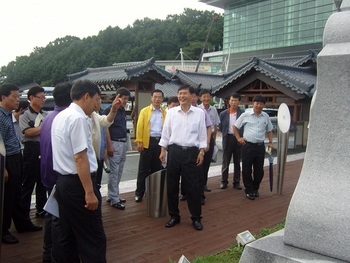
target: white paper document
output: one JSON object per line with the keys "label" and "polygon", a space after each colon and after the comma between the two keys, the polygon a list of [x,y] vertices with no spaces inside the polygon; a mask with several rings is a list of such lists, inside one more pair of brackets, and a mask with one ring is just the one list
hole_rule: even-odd
{"label": "white paper document", "polygon": [[34,127],[36,127],[40,126],[41,122],[44,118],[42,114],[40,113],[39,113],[36,118],[35,120]]}
{"label": "white paper document", "polygon": [[55,198],[56,186],[56,184],[53,188],[51,193],[43,209],[47,212],[53,215],[58,218],[59,218],[59,209],[57,199]]}

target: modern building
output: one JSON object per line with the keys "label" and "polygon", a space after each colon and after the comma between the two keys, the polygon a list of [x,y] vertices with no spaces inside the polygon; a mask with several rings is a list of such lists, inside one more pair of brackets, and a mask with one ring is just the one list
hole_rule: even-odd
{"label": "modern building", "polygon": [[[297,56],[303,55],[310,50],[318,52],[322,49],[323,30],[326,22],[331,13],[335,11],[335,6],[333,0],[223,0],[198,0],[201,2],[224,9],[223,59],[228,61],[228,71],[232,70],[245,63],[252,57],[257,57],[261,59]],[[205,58],[209,61],[217,61],[217,56]]]}

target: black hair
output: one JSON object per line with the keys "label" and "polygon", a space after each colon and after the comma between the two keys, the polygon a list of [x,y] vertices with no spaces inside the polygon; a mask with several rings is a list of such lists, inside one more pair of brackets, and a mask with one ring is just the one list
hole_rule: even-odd
{"label": "black hair", "polygon": [[44,92],[45,92],[44,88],[43,88],[39,86],[32,86],[28,91],[27,96],[30,101],[30,96],[34,96],[39,93]]}
{"label": "black hair", "polygon": [[207,94],[211,95],[211,92],[207,89],[202,89],[201,91],[200,89],[199,96],[200,97],[205,94]]}
{"label": "black hair", "polygon": [[82,79],[84,80],[79,80],[74,83],[71,90],[70,94],[72,101],[79,100],[87,93],[88,93],[90,97],[92,97],[96,94],[101,95],[101,92],[97,85],[95,84],[91,81],[87,79]]}
{"label": "black hair", "polygon": [[9,83],[11,84],[4,84],[0,86],[0,101],[2,101],[2,97],[3,95],[7,97],[8,96],[11,94],[11,91],[18,91],[19,89],[17,85]]}
{"label": "black hair", "polygon": [[183,85],[178,88],[178,92],[182,90],[187,89],[189,90],[190,94],[194,94],[195,93],[195,89],[191,86],[187,84],[186,84],[184,85]]}
{"label": "black hair", "polygon": [[164,95],[163,91],[162,91],[158,89],[154,89],[156,90],[152,91],[151,95],[152,97],[154,93],[161,93],[163,98],[164,96]]}
{"label": "black hair", "polygon": [[127,89],[123,87],[121,87],[117,89],[116,94],[116,95],[120,94],[120,97],[125,96],[126,96],[130,97],[130,91]]}
{"label": "black hair", "polygon": [[70,94],[72,87],[72,83],[68,82],[61,82],[56,85],[53,91],[53,95],[54,99],[56,105],[60,107],[68,107],[72,101]]}
{"label": "black hair", "polygon": [[173,97],[169,97],[167,103],[168,105],[174,102],[175,103],[179,103],[178,97],[176,96],[171,96]]}
{"label": "black hair", "polygon": [[265,104],[266,102],[266,101],[265,97],[264,97],[260,95],[256,95],[253,99],[253,102],[261,102]]}
{"label": "black hair", "polygon": [[15,112],[19,112],[22,108],[22,110],[26,109],[29,105],[29,102],[26,100],[20,100],[19,105],[17,109],[15,109]]}
{"label": "black hair", "polygon": [[240,102],[241,100],[241,95],[237,93],[234,93],[230,95],[230,99],[232,97],[233,98],[237,98]]}

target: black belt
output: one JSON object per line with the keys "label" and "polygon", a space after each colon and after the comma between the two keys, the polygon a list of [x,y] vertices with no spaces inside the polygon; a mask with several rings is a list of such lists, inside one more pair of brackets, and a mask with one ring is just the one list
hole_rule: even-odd
{"label": "black belt", "polygon": [[6,154],[6,158],[8,158],[22,156],[21,152],[18,152],[13,154],[7,155]]}
{"label": "black belt", "polygon": [[246,143],[258,146],[263,145],[264,145],[264,142],[262,142],[254,143],[246,141]]}
{"label": "black belt", "polygon": [[125,139],[111,139],[112,141],[123,142],[125,143],[127,140]]}
{"label": "black belt", "polygon": [[40,145],[40,142],[36,141],[27,141],[22,143],[25,145]]}
{"label": "black belt", "polygon": [[150,137],[150,140],[155,140],[159,141],[161,137],[160,136],[158,137]]}
{"label": "black belt", "polygon": [[[77,176],[77,177],[80,175],[76,174],[66,174],[64,175],[59,173],[59,175],[64,176]],[[89,174],[92,176],[90,177],[95,178],[97,174],[95,173],[97,172],[93,172]]]}
{"label": "black belt", "polygon": [[198,147],[194,146],[189,146],[191,147],[187,146],[181,146],[176,144],[172,144],[168,146],[172,146],[176,148],[180,149],[184,151],[197,150],[198,150]]}

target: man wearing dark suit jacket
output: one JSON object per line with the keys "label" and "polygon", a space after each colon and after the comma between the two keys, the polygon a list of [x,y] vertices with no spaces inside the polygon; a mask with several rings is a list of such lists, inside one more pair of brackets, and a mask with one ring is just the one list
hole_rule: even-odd
{"label": "man wearing dark suit jacket", "polygon": [[223,159],[222,164],[222,178],[220,188],[222,189],[226,189],[228,184],[228,179],[229,167],[231,159],[231,156],[233,156],[234,170],[233,183],[233,187],[238,190],[241,190],[242,188],[240,184],[240,153],[241,149],[240,145],[237,141],[233,133],[233,124],[239,117],[244,111],[238,107],[241,99],[241,95],[235,93],[230,96],[229,104],[230,108],[220,113],[220,121],[219,128],[222,134]]}

